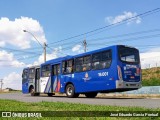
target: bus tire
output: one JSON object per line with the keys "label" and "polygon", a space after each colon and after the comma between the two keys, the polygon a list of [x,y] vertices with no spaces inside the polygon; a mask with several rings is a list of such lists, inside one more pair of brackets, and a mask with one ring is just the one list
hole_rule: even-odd
{"label": "bus tire", "polygon": [[39,96],[41,94],[39,93],[35,93],[34,96]]}
{"label": "bus tire", "polygon": [[48,93],[49,98],[50,97],[56,94],[52,93]]}
{"label": "bus tire", "polygon": [[85,93],[85,96],[88,98],[95,98],[96,97],[98,93],[94,92],[90,92],[92,93]]}
{"label": "bus tire", "polygon": [[75,98],[79,96],[79,94],[77,93],[75,93],[75,88],[72,84],[68,84],[66,87],[66,93],[67,97],[71,98]]}
{"label": "bus tire", "polygon": [[33,86],[31,87],[30,88],[30,92],[31,96],[36,96],[36,94]]}

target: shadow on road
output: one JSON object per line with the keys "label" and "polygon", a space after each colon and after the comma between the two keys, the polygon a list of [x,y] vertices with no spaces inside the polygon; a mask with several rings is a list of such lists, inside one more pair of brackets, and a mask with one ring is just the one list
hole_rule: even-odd
{"label": "shadow on road", "polygon": [[78,98],[87,99],[146,99],[143,97],[123,97],[109,96],[98,96],[94,98],[86,98],[85,96],[81,95],[77,98],[68,98],[67,96],[63,95],[58,95],[48,96],[44,94],[45,95],[41,94],[43,95],[37,96],[25,95],[25,97],[40,97],[44,98],[42,97],[47,98],[61,98],[74,99],[80,99]]}

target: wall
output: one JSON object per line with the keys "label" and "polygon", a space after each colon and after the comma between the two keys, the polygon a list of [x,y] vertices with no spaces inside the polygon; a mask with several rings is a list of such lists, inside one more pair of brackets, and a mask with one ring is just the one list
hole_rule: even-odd
{"label": "wall", "polygon": [[145,86],[147,87],[143,87],[137,90],[124,92],[122,93],[131,94],[160,94],[160,86]]}

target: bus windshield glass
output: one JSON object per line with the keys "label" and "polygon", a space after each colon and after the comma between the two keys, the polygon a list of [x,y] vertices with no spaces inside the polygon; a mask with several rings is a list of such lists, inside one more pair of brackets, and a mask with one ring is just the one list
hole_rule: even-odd
{"label": "bus windshield glass", "polygon": [[138,64],[140,60],[139,59],[139,51],[137,49],[123,46],[119,46],[119,50],[118,48],[119,52],[119,57],[122,62],[130,63],[137,64]]}

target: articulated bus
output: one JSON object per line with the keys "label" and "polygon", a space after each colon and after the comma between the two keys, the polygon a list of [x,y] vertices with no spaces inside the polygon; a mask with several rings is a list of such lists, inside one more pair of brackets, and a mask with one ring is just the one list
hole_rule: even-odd
{"label": "articulated bus", "polygon": [[87,97],[92,98],[96,97],[98,93],[120,92],[134,90],[141,88],[141,68],[140,64],[139,51],[135,48],[123,45],[116,45],[88,52],[73,56],[67,56],[47,61],[39,66],[35,66],[28,68],[24,68],[22,76],[22,93],[30,93],[34,96],[43,93],[48,94],[48,96],[52,96],[56,93],[65,93],[69,97],[77,97],[81,94],[83,94]]}

